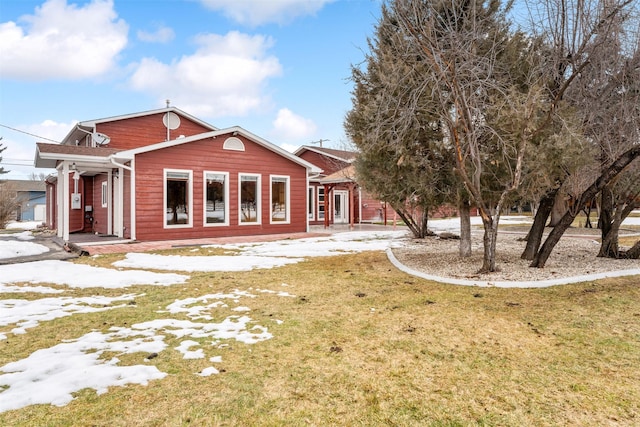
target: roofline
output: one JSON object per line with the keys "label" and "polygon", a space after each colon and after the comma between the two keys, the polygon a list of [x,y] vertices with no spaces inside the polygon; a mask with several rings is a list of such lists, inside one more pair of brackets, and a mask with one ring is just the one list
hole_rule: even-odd
{"label": "roofline", "polygon": [[[294,153],[297,157],[303,150],[311,151],[324,156],[328,157],[348,163],[352,163],[355,159],[346,159],[324,151],[316,147],[304,145],[297,149]],[[355,153],[354,156],[355,158]]]}
{"label": "roofline", "polygon": [[111,156],[113,158],[128,160],[132,160],[135,155],[175,146],[191,142],[209,138],[215,138],[215,137],[236,132],[266,148],[273,152],[282,156],[306,168],[311,173],[319,173],[323,171],[316,166],[270,142],[254,134],[239,126],[232,127],[203,133],[190,136],[157,143],[129,150],[122,151]]}
{"label": "roofline", "polygon": [[[34,162],[34,167],[39,168],[55,168],[58,160],[67,161],[71,161],[91,163],[111,163],[110,156],[102,156],[84,155],[74,154],[52,153],[41,153],[38,145],[36,145],[36,152]],[[48,166],[49,162],[43,162],[47,164],[38,166],[38,162],[48,160],[53,160],[55,164]]]}
{"label": "roofline", "polygon": [[97,124],[134,118],[163,113],[172,112],[181,115],[198,124],[213,131],[218,130],[216,127],[176,107],[166,107],[160,109],[150,110],[103,118],[77,122],[74,126],[62,140],[62,144],[67,143],[69,139],[75,132],[78,129],[88,133],[94,132]]}

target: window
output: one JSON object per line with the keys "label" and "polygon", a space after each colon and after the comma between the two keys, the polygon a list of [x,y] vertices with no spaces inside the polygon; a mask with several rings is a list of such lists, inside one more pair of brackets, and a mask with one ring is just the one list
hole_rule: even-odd
{"label": "window", "polygon": [[318,187],[318,220],[320,220],[324,219],[325,215],[325,205],[324,201],[325,197],[324,191],[325,191],[323,187]]}
{"label": "window", "polygon": [[284,176],[271,176],[271,223],[289,223],[289,178]]}
{"label": "window", "polygon": [[239,208],[240,224],[260,224],[260,179],[259,175],[246,175],[240,174],[239,185],[239,200],[240,206]]}
{"label": "window", "polygon": [[101,184],[101,191],[102,189],[101,196],[101,206],[105,209],[108,205],[108,182],[104,180]]}
{"label": "window", "polygon": [[315,196],[314,187],[309,187],[308,190],[308,199],[307,197],[308,205],[307,209],[308,211],[308,219],[313,220],[315,219]]}
{"label": "window", "polygon": [[235,137],[230,137],[225,140],[223,144],[223,150],[241,151],[245,151],[245,148],[243,143],[239,138]]}
{"label": "window", "polygon": [[165,185],[164,188],[164,196],[165,228],[192,227],[192,171],[171,170],[165,169],[164,174]]}
{"label": "window", "polygon": [[204,172],[204,225],[228,225],[228,201],[229,197],[228,190],[228,174],[221,172]]}

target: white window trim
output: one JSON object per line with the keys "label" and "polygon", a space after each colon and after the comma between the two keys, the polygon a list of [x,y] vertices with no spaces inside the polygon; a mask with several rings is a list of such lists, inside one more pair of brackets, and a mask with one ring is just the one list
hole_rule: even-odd
{"label": "white window trim", "polygon": [[[327,213],[326,211],[327,201],[327,197],[326,192],[323,186],[319,186],[318,185],[316,193],[317,213],[317,221],[324,220],[324,219]],[[322,206],[323,207],[322,216],[320,214],[320,199],[319,201],[320,196],[320,192],[321,188],[323,191],[322,195],[323,199]]]}
{"label": "white window trim", "polygon": [[[280,175],[270,175],[269,186],[269,196],[270,224],[276,224],[274,225],[283,224],[290,224],[290,215],[291,211],[290,196],[290,176]],[[286,202],[285,200],[286,205],[285,220],[283,221],[273,221],[273,205],[272,203],[273,197],[272,193],[273,189],[273,179],[275,178],[286,179]]]}
{"label": "white window trim", "polygon": [[[163,214],[162,218],[163,222],[163,228],[166,229],[189,228],[193,227],[193,170],[169,169],[165,168],[163,171]],[[187,224],[167,224],[166,216],[167,208],[167,194],[166,190],[167,186],[167,174],[168,172],[187,173],[189,177],[188,180],[188,210],[189,214],[188,219],[189,220]]]}
{"label": "white window trim", "polygon": [[102,190],[101,197],[101,207],[103,208],[107,208],[108,206],[109,195],[108,190],[108,181],[103,181],[101,184],[101,192]]}
{"label": "white window trim", "polygon": [[[316,215],[316,187],[314,186],[308,186],[308,192],[307,196],[308,198],[308,202],[310,202],[311,206],[307,202],[307,213],[306,213],[308,221],[315,221]],[[311,212],[308,211],[309,207],[311,208]]]}
{"label": "white window trim", "polygon": [[[261,216],[262,207],[261,194],[262,191],[261,186],[261,175],[254,173],[238,173],[238,190],[237,194],[238,200],[238,225],[243,226],[262,225]],[[257,205],[256,209],[257,221],[255,222],[242,222],[242,212],[241,208],[242,200],[241,194],[242,182],[242,177],[257,177],[257,188],[256,201]]]}
{"label": "white window trim", "polygon": [[[229,226],[229,215],[230,211],[229,206],[229,193],[230,195],[229,189],[230,185],[229,176],[229,172],[211,171],[204,171],[203,174],[203,227],[212,227]],[[225,206],[224,210],[225,220],[223,223],[207,223],[207,178],[207,174],[213,174],[224,175],[225,177],[224,195],[225,199]]]}

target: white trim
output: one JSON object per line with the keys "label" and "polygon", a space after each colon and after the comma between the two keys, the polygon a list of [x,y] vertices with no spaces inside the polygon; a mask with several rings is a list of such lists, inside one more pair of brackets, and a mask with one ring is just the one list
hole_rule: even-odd
{"label": "white trim", "polygon": [[[163,171],[163,179],[162,183],[163,187],[163,207],[162,216],[164,229],[191,228],[193,227],[193,171],[191,170],[174,169],[164,168]],[[187,190],[188,204],[188,217],[187,215],[188,222],[185,224],[167,224],[167,190],[166,192],[167,174],[168,172],[184,173],[188,174],[188,186]]]}
{"label": "white trim", "polygon": [[118,168],[118,175],[116,179],[118,183],[117,190],[117,200],[116,198],[117,205],[117,209],[115,212],[115,232],[118,237],[123,238],[124,236],[124,172],[124,168]]}
{"label": "white trim", "polygon": [[[309,181],[307,178],[306,211],[306,217],[308,221],[315,221],[316,215],[316,190],[317,186],[309,185]],[[311,201],[311,212],[309,212],[309,204]]]}
{"label": "white trim", "polygon": [[297,164],[306,168],[309,173],[317,174],[323,172],[318,167],[293,154],[270,142],[238,126],[199,134],[157,143],[133,149],[120,152],[109,157],[124,160],[131,160],[135,155],[180,145],[209,138],[214,139],[220,136],[236,133],[236,135],[242,135],[247,139]]}
{"label": "white trim", "polygon": [[70,214],[70,210],[69,177],[69,163],[65,161],[62,166],[63,168],[62,172],[63,176],[62,183],[63,203],[62,236],[63,241],[69,241]]}
{"label": "white trim", "polygon": [[[262,190],[261,185],[261,174],[257,173],[247,173],[239,172],[238,175],[238,220],[238,225],[244,226],[249,225],[261,225],[262,222],[261,219],[262,206],[261,195]],[[242,177],[256,177],[256,196],[255,194],[256,202],[256,222],[242,222],[242,196],[241,192],[242,182]]]}
{"label": "white trim", "polygon": [[[229,217],[230,211],[229,206],[230,198],[230,190],[229,192],[230,185],[229,176],[229,172],[213,171],[204,170],[203,173],[203,183],[202,187],[203,197],[203,227],[212,227],[229,226],[230,222]],[[207,174],[215,174],[224,176],[224,222],[216,223],[207,223]]]}
{"label": "white trim", "polygon": [[[291,211],[290,196],[290,184],[291,180],[290,176],[284,175],[270,175],[269,184],[269,208],[270,214],[269,216],[270,224],[278,225],[279,224],[290,224]],[[273,218],[273,182],[274,178],[279,179],[285,179],[285,210],[285,219],[282,221],[275,221]]]}
{"label": "white trim", "polygon": [[135,173],[135,158],[130,161],[131,168],[130,173],[130,240],[136,240],[136,208]]}
{"label": "white trim", "polygon": [[112,236],[113,232],[113,176],[112,169],[109,169],[107,173],[108,190],[107,217],[107,234]]}

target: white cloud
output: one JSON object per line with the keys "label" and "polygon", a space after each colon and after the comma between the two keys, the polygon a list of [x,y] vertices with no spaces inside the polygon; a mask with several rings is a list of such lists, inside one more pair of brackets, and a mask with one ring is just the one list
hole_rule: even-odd
{"label": "white cloud", "polygon": [[3,58],[0,64],[0,73],[5,77],[26,80],[67,79],[80,79],[102,75],[114,67],[117,55],[123,50],[127,43],[128,26],[123,20],[119,20],[112,0],[95,0],[80,7],[74,4],[67,5],[66,0],[50,0],[35,9],[34,15],[25,15],[19,19],[20,23],[9,21],[0,24],[0,50]]}
{"label": "white cloud", "polygon": [[174,39],[175,35],[173,29],[165,26],[159,25],[154,32],[149,32],[141,30],[138,31],[137,34],[138,39],[145,42],[158,43],[165,43],[170,41]]}
{"label": "white cloud", "polygon": [[267,105],[269,100],[262,94],[266,80],[281,75],[282,68],[277,58],[266,53],[273,44],[272,38],[259,35],[251,36],[234,31],[224,35],[208,34],[199,36],[195,40],[199,47],[192,55],[186,55],[167,64],[161,62],[154,58],[145,58],[139,63],[129,82],[134,89],[153,94],[160,100],[171,99],[173,104],[197,116],[210,117],[218,117],[228,115],[242,115]]}
{"label": "white cloud", "polygon": [[277,116],[273,123],[273,131],[271,132],[277,140],[282,141],[296,142],[302,144],[316,132],[317,128],[315,124],[312,120],[304,118],[294,113],[288,109],[283,108],[278,111]]}
{"label": "white cloud", "polygon": [[257,26],[262,24],[271,23],[286,24],[301,16],[312,15],[321,9],[326,4],[333,2],[335,0],[278,0],[274,1],[256,0],[245,0],[241,1],[235,0],[201,0],[202,5],[212,10],[220,11],[227,17],[241,24],[252,26]]}

